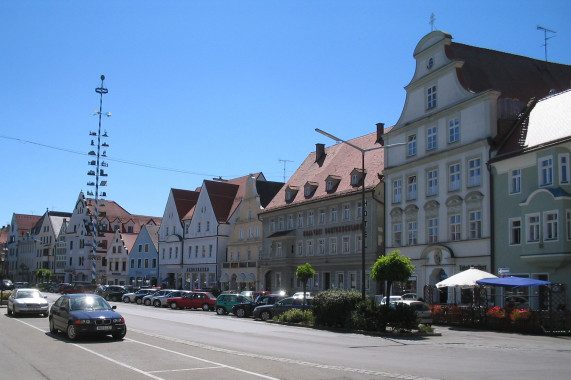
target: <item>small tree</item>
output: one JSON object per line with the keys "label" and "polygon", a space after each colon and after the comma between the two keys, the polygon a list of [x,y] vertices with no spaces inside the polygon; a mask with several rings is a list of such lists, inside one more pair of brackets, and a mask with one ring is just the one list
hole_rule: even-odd
{"label": "small tree", "polygon": [[379,258],[374,264],[371,271],[371,278],[377,281],[387,281],[387,295],[386,293],[387,300],[386,304],[389,305],[392,283],[395,281],[406,281],[411,275],[415,267],[411,263],[410,258],[400,255],[400,251],[396,250],[388,255],[379,257]]}
{"label": "small tree", "polygon": [[315,271],[309,263],[306,263],[306,264],[298,266],[296,271],[296,275],[303,285],[303,300],[302,309],[306,308],[305,307],[306,299],[306,295],[307,281],[309,281],[315,275]]}

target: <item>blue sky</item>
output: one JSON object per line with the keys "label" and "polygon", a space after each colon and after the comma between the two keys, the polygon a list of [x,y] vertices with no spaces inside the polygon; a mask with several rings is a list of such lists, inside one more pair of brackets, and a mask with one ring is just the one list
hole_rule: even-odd
{"label": "blue sky", "polygon": [[91,115],[99,106],[99,98],[94,89],[100,85],[100,74],[106,75],[103,110],[113,114],[102,123],[110,136],[107,196],[134,214],[159,216],[163,214],[170,188],[196,189],[204,179],[237,177],[262,171],[268,180],[281,181],[288,178],[315,147],[315,143],[333,143],[313,130],[319,128],[346,139],[373,132],[378,121],[392,126],[398,119],[405,100],[405,87],[412,78],[414,67],[413,50],[421,38],[431,31],[430,14],[435,13],[435,28],[449,32],[457,42],[544,60],[543,35],[537,24],[558,32],[548,42],[548,60],[571,65],[571,2],[565,0],[543,1],[362,1],[358,0],[220,1],[19,1],[0,1],[1,71],[3,75],[0,96],[0,143],[3,184],[0,188],[0,226],[9,224],[13,213],[41,215],[48,209],[71,212],[80,191],[87,191],[89,131],[97,129],[97,117]]}

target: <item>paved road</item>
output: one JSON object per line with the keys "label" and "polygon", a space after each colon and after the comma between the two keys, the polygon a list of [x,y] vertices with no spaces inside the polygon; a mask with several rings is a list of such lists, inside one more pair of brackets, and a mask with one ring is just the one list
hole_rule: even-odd
{"label": "paved road", "polygon": [[0,354],[4,363],[0,378],[53,379],[83,378],[100,380],[106,377],[121,379],[149,378],[170,380],[208,377],[220,379],[359,379],[568,379],[571,366],[571,339],[567,337],[528,336],[490,332],[461,330],[437,327],[442,336],[417,339],[390,338],[286,326],[227,316],[218,316],[212,312],[160,309],[138,305],[117,303],[118,309],[126,318],[129,329],[125,340],[118,342],[107,337],[70,343],[62,333],[56,336],[49,333],[47,319],[31,317],[9,318],[0,308]]}

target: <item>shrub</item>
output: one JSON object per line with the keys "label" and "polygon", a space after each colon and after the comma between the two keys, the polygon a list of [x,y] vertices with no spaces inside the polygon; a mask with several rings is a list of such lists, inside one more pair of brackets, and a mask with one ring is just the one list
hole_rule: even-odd
{"label": "shrub", "polygon": [[418,318],[414,309],[408,305],[399,303],[390,306],[382,305],[378,305],[372,300],[366,300],[358,303],[355,309],[351,314],[347,326],[351,328],[367,331],[386,331],[386,327],[389,326],[396,330],[411,330],[418,327]]}
{"label": "shrub", "polygon": [[285,312],[278,316],[277,320],[281,322],[306,324],[310,325],[314,323],[314,318],[313,312],[309,310],[293,309]]}
{"label": "shrub", "polygon": [[361,295],[358,291],[335,290],[330,289],[319,293],[312,299],[312,310],[315,317],[315,323],[319,325],[337,327],[344,327],[346,322],[350,319],[352,311],[353,312],[357,304],[361,299]]}
{"label": "shrub", "polygon": [[352,311],[346,325],[348,328],[367,331],[381,331],[381,315],[380,308],[374,300],[366,299],[357,303],[355,310]]}

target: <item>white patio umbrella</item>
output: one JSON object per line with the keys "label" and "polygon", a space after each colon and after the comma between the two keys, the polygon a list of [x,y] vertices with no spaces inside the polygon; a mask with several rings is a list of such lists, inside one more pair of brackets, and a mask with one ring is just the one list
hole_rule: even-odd
{"label": "white patio umbrella", "polygon": [[460,288],[472,287],[478,285],[475,281],[481,280],[487,278],[497,278],[497,276],[487,272],[474,268],[470,268],[470,269],[463,271],[452,276],[436,284],[436,288],[453,287],[462,287]]}

